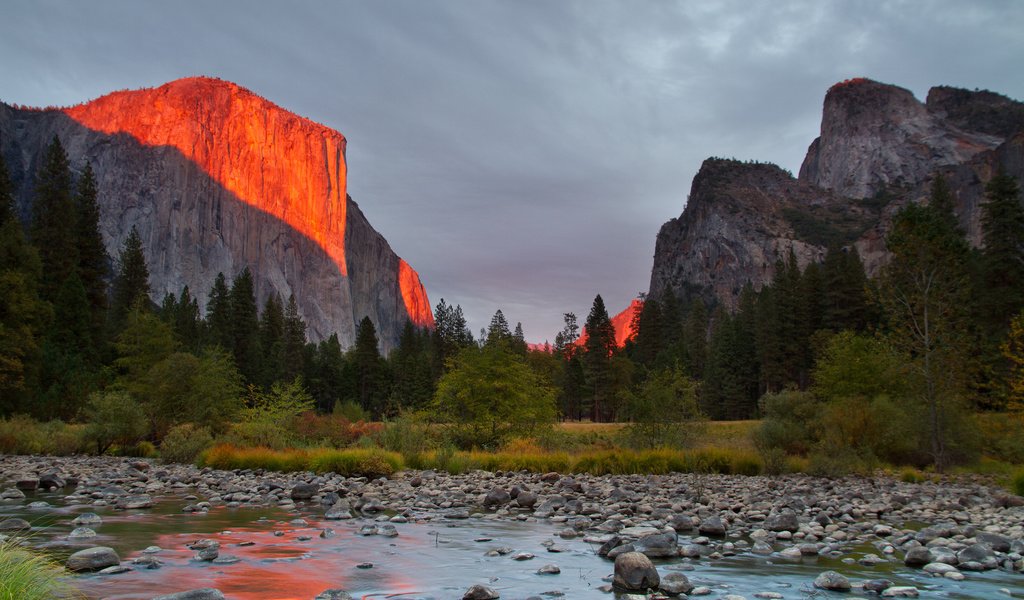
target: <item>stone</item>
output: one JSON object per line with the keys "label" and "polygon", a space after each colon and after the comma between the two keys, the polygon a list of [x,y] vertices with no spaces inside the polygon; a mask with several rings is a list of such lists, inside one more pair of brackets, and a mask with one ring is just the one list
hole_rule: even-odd
{"label": "stone", "polygon": [[462,598],[462,600],[498,600],[500,597],[498,593],[493,589],[484,585],[477,584],[470,587],[465,593]]}
{"label": "stone", "polygon": [[304,501],[309,500],[318,493],[320,486],[316,484],[301,483],[294,486],[289,495],[292,501]]}
{"label": "stone", "polygon": [[90,528],[86,527],[77,527],[68,534],[68,539],[85,539],[89,538],[96,537],[96,532]]}
{"label": "stone", "polygon": [[985,544],[992,548],[993,551],[1006,553],[1010,552],[1011,544],[1011,540],[1005,536],[999,534],[987,532],[980,532],[975,536],[978,543]]}
{"label": "stone", "polygon": [[863,585],[865,591],[872,592],[879,594],[886,589],[894,585],[892,581],[884,579],[874,579],[865,581]]}
{"label": "stone", "polygon": [[348,502],[343,501],[339,501],[328,508],[325,513],[324,518],[327,520],[346,520],[352,518],[351,507]]}
{"label": "stone", "polygon": [[537,573],[542,575],[555,574],[560,574],[561,572],[560,568],[554,564],[547,564],[538,569]]}
{"label": "stone", "polygon": [[23,519],[15,517],[11,517],[0,521],[0,532],[9,532],[26,531],[31,530],[32,526],[29,522]]}
{"label": "stone", "polygon": [[493,508],[503,506],[509,503],[512,498],[508,491],[502,488],[496,487],[490,490],[485,497],[483,503],[484,507]]}
{"label": "stone", "polygon": [[814,587],[821,589],[833,591],[848,591],[852,588],[849,579],[835,571],[825,571],[817,576],[813,583]]}
{"label": "stone", "polygon": [[63,488],[66,484],[65,480],[56,473],[47,473],[39,477],[38,488],[46,490]]}
{"label": "stone", "polygon": [[531,491],[524,491],[520,492],[515,499],[516,504],[520,507],[529,509],[535,506],[538,499],[538,495]]}
{"label": "stone", "polygon": [[24,499],[26,496],[23,491],[15,487],[16,488],[9,488],[0,493],[0,499]]}
{"label": "stone", "polygon": [[96,571],[112,566],[120,564],[120,560],[117,554],[112,548],[99,546],[78,551],[70,555],[65,564],[67,569],[75,572]]}
{"label": "stone", "polygon": [[644,591],[658,588],[660,583],[660,576],[648,557],[639,552],[628,552],[615,557],[613,585],[616,589],[622,591]]}
{"label": "stone", "polygon": [[995,569],[995,557],[992,548],[985,544],[977,543],[960,550],[956,555],[960,563],[977,562],[983,564],[992,562]]}
{"label": "stone", "polygon": [[703,520],[700,525],[698,530],[701,535],[708,536],[723,537],[726,533],[726,527],[721,518],[714,516]]}
{"label": "stone", "polygon": [[318,594],[313,600],[356,600],[353,596],[346,591],[341,589],[328,589]]}
{"label": "stone", "polygon": [[102,524],[102,518],[95,513],[87,512],[79,515],[71,521],[73,525],[80,526],[96,526]]}
{"label": "stone", "polygon": [[936,562],[924,565],[923,570],[928,573],[940,575],[944,575],[949,572],[958,572],[957,568],[949,564]]}
{"label": "stone", "polygon": [[774,513],[768,517],[764,524],[764,528],[772,532],[777,532],[784,531],[795,532],[799,530],[799,524],[796,513],[791,512]]}
{"label": "stone", "polygon": [[919,591],[916,587],[910,586],[893,586],[883,590],[880,597],[887,598],[915,598],[919,597]]}
{"label": "stone", "polygon": [[215,588],[201,588],[153,597],[151,600],[225,600],[224,594]]}
{"label": "stone", "polygon": [[141,495],[131,495],[118,498],[115,504],[116,508],[124,510],[152,508],[154,502],[151,496],[144,494]]}
{"label": "stone", "polygon": [[695,587],[689,580],[687,576],[676,571],[672,571],[664,575],[661,579],[659,586],[659,591],[669,595],[682,595],[689,594]]}
{"label": "stone", "polygon": [[934,561],[934,556],[928,548],[921,546],[919,547],[915,547],[908,550],[904,558],[904,564],[911,567],[918,566],[923,566]]}

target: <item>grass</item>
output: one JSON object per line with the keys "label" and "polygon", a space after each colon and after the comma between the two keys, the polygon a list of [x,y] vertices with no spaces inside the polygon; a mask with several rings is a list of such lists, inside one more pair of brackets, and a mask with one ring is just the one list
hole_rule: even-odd
{"label": "grass", "polygon": [[55,598],[67,598],[76,597],[71,587],[61,578],[66,574],[63,568],[47,558],[17,546],[15,542],[8,540],[0,544],[0,600],[49,600]]}
{"label": "grass", "polygon": [[200,465],[220,469],[262,469],[281,472],[310,471],[321,473],[332,472],[347,476],[359,476],[374,477],[389,476],[405,466],[399,454],[376,449],[342,449],[326,448],[275,450],[263,447],[243,448],[228,444],[220,444],[204,452],[198,461]]}

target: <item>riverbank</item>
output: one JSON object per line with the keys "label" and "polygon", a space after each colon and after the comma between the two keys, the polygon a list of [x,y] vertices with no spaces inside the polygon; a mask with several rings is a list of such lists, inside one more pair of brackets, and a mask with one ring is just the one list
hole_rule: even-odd
{"label": "riverbank", "polygon": [[[342,477],[331,473],[270,473],[257,470],[227,471],[122,458],[5,456],[0,458],[3,506],[16,506],[29,500],[20,490],[51,488],[63,505],[95,510],[145,511],[158,502],[175,502],[182,514],[201,514],[224,507],[271,507],[285,511],[302,510],[319,516],[323,523],[400,527],[405,523],[452,523],[473,521],[550,524],[553,540],[584,541],[612,568],[612,557],[636,549],[659,561],[717,561],[744,555],[767,557],[773,561],[800,560],[811,555],[863,566],[871,563],[925,570],[947,580],[969,579],[975,573],[996,570],[1011,574],[1024,586],[1024,501],[979,476],[944,477],[936,481],[909,483],[888,477],[825,479],[798,474],[775,477],[700,474],[634,475],[573,475],[478,471],[457,475],[432,471],[402,471],[389,478]],[[9,535],[15,528],[7,518],[0,525]],[[33,537],[46,537],[45,528],[35,528]],[[850,585],[863,587],[868,580],[854,580]],[[466,587],[474,581],[452,581]]]}

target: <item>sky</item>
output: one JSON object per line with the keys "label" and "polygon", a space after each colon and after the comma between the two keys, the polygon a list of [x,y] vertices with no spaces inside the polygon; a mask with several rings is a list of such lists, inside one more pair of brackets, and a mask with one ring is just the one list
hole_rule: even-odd
{"label": "sky", "polygon": [[418,271],[432,301],[461,304],[475,333],[499,307],[511,323],[521,322],[529,341],[553,340],[566,311],[585,318],[597,293],[613,315],[648,287],[656,234],[662,223],[682,213],[693,177],[707,156],[770,161],[797,173],[807,147],[819,132],[822,100],[830,84],[861,76],[906,87],[922,100],[933,84],[988,89],[1024,100],[1024,1],[803,1],[403,0],[295,2],[105,0],[101,2],[5,2],[0,28],[0,101],[38,106],[75,104],[115,90],[155,86],[184,76],[205,75],[231,80],[296,113],[342,132],[348,140],[348,192],[395,250]]}

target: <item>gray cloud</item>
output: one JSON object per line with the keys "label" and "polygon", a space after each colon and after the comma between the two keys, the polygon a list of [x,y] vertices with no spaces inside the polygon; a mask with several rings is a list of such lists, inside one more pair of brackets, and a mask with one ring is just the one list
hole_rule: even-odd
{"label": "gray cloud", "polygon": [[566,310],[585,316],[594,295],[601,292],[611,310],[619,310],[647,286],[655,235],[661,223],[681,213],[692,177],[705,157],[712,155],[774,161],[794,172],[817,131],[823,94],[833,82],[861,75],[907,87],[920,97],[938,84],[986,88],[1024,99],[1019,57],[1024,56],[1024,4],[1017,2],[900,1],[863,3],[812,0],[783,2],[431,1],[253,3],[192,1],[158,4],[121,0],[98,3],[36,2],[7,7],[0,28],[0,99],[34,105],[72,104],[118,89],[157,85],[178,77],[205,73],[238,82],[286,108],[343,132],[349,140],[349,190],[373,224],[420,273],[432,299],[461,303],[476,330],[499,307],[534,340],[552,339]]}

